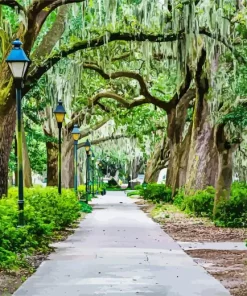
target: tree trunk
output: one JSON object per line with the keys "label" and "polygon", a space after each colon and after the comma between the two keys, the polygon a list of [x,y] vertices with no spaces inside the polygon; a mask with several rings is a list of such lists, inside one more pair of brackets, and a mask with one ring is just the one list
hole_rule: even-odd
{"label": "tree trunk", "polygon": [[[0,199],[3,194],[7,194],[8,186],[8,165],[9,157],[11,149],[15,127],[15,123],[16,119],[15,114],[15,105],[12,101],[12,103],[7,110],[6,108],[4,112],[3,113],[1,109],[0,111],[0,165]],[[1,108],[1,104],[0,107]]]}
{"label": "tree trunk", "polygon": [[32,188],[32,173],[30,161],[28,153],[28,149],[26,139],[23,123],[22,126],[22,138],[23,140],[22,145],[23,153],[22,151],[23,159],[23,169],[24,187],[30,188],[31,186]]}
{"label": "tree trunk", "polygon": [[179,180],[179,188],[185,187],[184,186],[186,182],[186,177],[188,162],[189,157],[189,153],[191,137],[192,129],[192,122],[191,122],[186,135],[183,141],[182,145],[182,149],[180,153],[180,161]]}
{"label": "tree trunk", "polygon": [[[73,188],[74,184],[74,152],[73,141],[71,138],[71,133],[69,133],[68,136],[64,136],[64,138],[62,144],[62,187],[67,188]],[[67,139],[70,138],[69,140]]]}
{"label": "tree trunk", "polygon": [[169,151],[168,146],[166,142],[166,136],[165,138],[164,134],[160,142],[156,144],[152,157],[148,160],[146,169],[145,174],[145,182],[150,183],[154,183],[158,181],[159,174],[161,170],[167,166],[167,162],[169,158]]}
{"label": "tree trunk", "polygon": [[52,142],[48,142],[46,143],[47,155],[47,186],[58,186],[58,147],[57,143]]}
{"label": "tree trunk", "polygon": [[217,150],[214,143],[214,129],[211,125],[208,118],[209,112],[206,100],[203,100],[203,104],[201,106],[202,117],[201,117],[199,122],[193,122],[193,126],[192,131],[190,148],[189,152],[189,156],[187,168],[185,189],[187,194],[193,193],[194,190],[204,189],[208,186],[214,186],[215,188],[216,183],[218,168],[218,155]]}
{"label": "tree trunk", "polygon": [[229,199],[230,195],[230,191],[232,182],[233,168],[233,153],[241,142],[232,144],[228,142],[225,136],[224,125],[220,123],[216,128],[215,138],[216,146],[218,150],[219,165],[218,166],[218,176],[217,180],[215,197],[214,204],[214,216],[217,210],[217,206],[220,200],[225,200]]}
{"label": "tree trunk", "polygon": [[206,51],[202,48],[201,56],[197,64],[197,69],[195,74],[196,94],[196,98],[194,106],[193,120],[188,163],[187,168],[185,190],[187,194],[191,194],[195,190],[203,189],[208,186],[215,186],[218,169],[218,155],[216,146],[214,143],[214,129],[210,122],[209,116],[210,114],[207,99],[209,84],[206,74],[204,71],[204,66],[206,58]]}
{"label": "tree trunk", "polygon": [[183,137],[186,125],[187,111],[189,107],[190,101],[194,98],[195,94],[195,90],[188,90],[180,99],[178,103],[173,106],[168,113],[168,120],[167,133],[169,140],[169,146],[170,154],[168,167],[167,174],[166,184],[172,188],[172,193],[174,197],[176,190],[185,184],[180,184],[180,175],[181,169],[184,170],[184,166],[181,162],[183,156],[183,162],[188,162],[186,157],[188,154],[188,150],[186,156],[185,152],[186,153],[184,145],[185,143],[187,144],[186,148],[187,148],[189,139],[188,138],[188,134],[190,134],[191,129],[189,128],[186,135],[183,141]]}

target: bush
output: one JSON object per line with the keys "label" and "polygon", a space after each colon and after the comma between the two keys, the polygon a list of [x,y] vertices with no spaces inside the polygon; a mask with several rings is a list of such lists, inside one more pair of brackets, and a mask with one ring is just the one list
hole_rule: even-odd
{"label": "bush", "polygon": [[180,208],[184,209],[187,212],[195,214],[197,216],[205,216],[212,217],[214,204],[214,199],[215,191],[213,187],[209,187],[204,190],[197,190],[193,196],[186,196],[181,203]]}
{"label": "bush", "polygon": [[[227,227],[247,227],[247,184],[240,182],[236,182],[232,184],[230,200],[224,200],[220,201],[217,207],[214,219],[216,226]],[[174,205],[178,206],[182,210],[184,210],[197,216],[207,216],[213,220],[213,213],[215,190],[212,186],[207,188],[208,189],[196,191],[193,196],[185,196],[183,191],[179,191],[174,200]]]}
{"label": "bush", "polygon": [[141,190],[142,189],[142,185],[135,185],[134,188],[136,190]]}
{"label": "bush", "polygon": [[167,202],[171,202],[172,200],[172,192],[170,188],[163,184],[156,184],[152,183],[154,184],[147,184],[146,190],[142,188],[140,191],[141,196],[142,195],[144,199],[151,200],[155,202],[161,202],[159,201]]}
{"label": "bush", "polygon": [[176,206],[180,209],[183,210],[185,210],[185,203],[184,201],[185,197],[184,192],[185,191],[182,190],[178,191],[178,192],[174,198],[173,203]]}
{"label": "bush", "polygon": [[108,183],[108,187],[111,188],[121,188],[121,186],[119,186],[119,185],[115,179],[113,178],[109,180]]}
{"label": "bush", "polygon": [[3,197],[0,201],[0,215],[1,219],[0,228],[0,268],[11,268],[19,264],[20,257],[18,254],[27,255],[25,254],[30,254],[35,250],[40,249],[44,250],[47,249],[53,233],[55,231],[64,229],[72,224],[76,220],[79,218],[81,208],[75,195],[72,190],[63,190],[61,195],[58,195],[57,188],[48,187],[46,188],[37,188],[25,189],[25,207],[24,212],[25,222],[25,226],[21,227],[17,227],[18,225],[17,189],[13,188],[9,190],[8,197]]}
{"label": "bush", "polygon": [[[86,200],[86,185],[79,185],[77,189],[77,190],[79,197],[80,200]],[[98,189],[99,194],[102,190],[102,186],[103,188],[102,184],[101,187],[98,188],[97,184],[92,185],[94,186],[94,190],[95,194],[97,191],[97,187]],[[88,197],[89,202],[92,198],[92,194],[89,194]]]}
{"label": "bush", "polygon": [[215,222],[217,226],[236,227],[247,227],[247,184],[240,182],[236,182],[232,184],[231,192],[231,196],[229,200],[224,200],[220,201],[217,207],[215,215]]}
{"label": "bush", "polygon": [[137,190],[129,192],[128,191],[127,196],[130,196],[139,195],[139,191]]}

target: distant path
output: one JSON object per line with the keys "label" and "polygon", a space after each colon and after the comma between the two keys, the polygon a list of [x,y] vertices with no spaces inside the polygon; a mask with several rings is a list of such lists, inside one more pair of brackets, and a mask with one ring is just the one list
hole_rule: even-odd
{"label": "distant path", "polygon": [[123,192],[110,192],[105,196],[94,200],[95,207],[92,214],[87,215],[86,219],[81,222],[78,230],[64,242],[56,244],[57,251],[49,256],[49,260],[42,263],[35,274],[24,283],[14,295],[19,296],[87,296],[98,295],[119,296],[123,295],[130,296],[143,296],[147,295],[160,296],[229,296],[230,294],[218,281],[211,276],[180,248],[178,244],[169,236],[139,208],[132,200],[125,196]]}

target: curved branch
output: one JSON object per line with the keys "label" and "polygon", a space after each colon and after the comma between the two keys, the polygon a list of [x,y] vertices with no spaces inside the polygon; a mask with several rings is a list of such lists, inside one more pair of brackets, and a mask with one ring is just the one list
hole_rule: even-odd
{"label": "curved branch", "polygon": [[[92,140],[91,143],[93,145],[97,145],[104,142],[111,140],[116,140],[121,138],[125,138],[126,136],[126,138],[129,136],[123,135],[117,135],[113,136],[114,135],[110,136],[104,137],[98,139]],[[78,149],[82,148],[83,146],[84,148],[84,143],[80,143],[79,145],[78,143]]]}
{"label": "curved branch", "polygon": [[123,106],[128,109],[144,104],[149,103],[149,100],[145,99],[147,98],[133,100],[130,102],[126,100],[122,97],[119,95],[115,93],[105,91],[97,94],[89,100],[89,107],[91,107],[99,102],[100,99],[105,98],[109,98],[114,100],[118,102]]}
{"label": "curved branch", "polygon": [[[102,76],[105,80],[111,79],[115,79],[123,77],[130,78],[138,81],[138,82],[140,86],[140,95],[145,97],[145,102],[143,103],[152,103],[157,106],[167,111],[168,111],[169,105],[171,105],[167,102],[160,100],[152,95],[149,91],[147,86],[146,83],[141,75],[137,73],[128,71],[121,71],[110,74],[107,73],[102,69],[95,64],[88,63],[84,63],[83,66],[84,68],[93,70],[95,71]],[[129,108],[129,102],[122,100],[122,97],[118,96],[118,98],[117,98],[121,104],[128,108]],[[133,102],[132,102],[135,107],[136,102],[137,101]],[[113,99],[116,99],[115,94],[114,95]]]}
{"label": "curved branch", "polygon": [[26,13],[26,10],[25,9],[21,4],[14,0],[0,0],[0,5],[8,6],[9,7],[13,9],[19,8],[18,9],[18,14],[20,11],[24,11],[22,12]]}
{"label": "curved branch", "polygon": [[108,34],[108,36],[104,35],[93,39],[89,42],[88,40],[81,41],[74,44],[66,49],[62,50],[58,53],[56,53],[51,56],[42,63],[42,65],[38,66],[31,71],[28,76],[29,80],[29,84],[34,83],[45,73],[54,65],[63,58],[68,56],[80,50],[99,47],[106,44],[106,42],[121,41],[138,41],[143,42],[147,40],[151,42],[166,42],[173,41],[177,40],[177,34],[161,35],[150,35],[141,33],[136,35],[129,33],[124,33],[118,32],[116,33]]}
{"label": "curved branch", "polygon": [[109,120],[109,118],[104,118],[104,119],[98,122],[93,126],[89,127],[86,129],[82,131],[81,130],[80,138],[83,138],[87,136],[91,133],[92,130],[97,130],[107,123]]}

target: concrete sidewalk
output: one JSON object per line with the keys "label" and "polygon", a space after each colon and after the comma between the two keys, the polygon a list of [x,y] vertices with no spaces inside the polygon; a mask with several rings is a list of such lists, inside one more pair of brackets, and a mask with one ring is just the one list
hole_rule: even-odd
{"label": "concrete sidewalk", "polygon": [[180,248],[178,244],[161,229],[159,225],[155,223],[128,198],[121,192],[111,192],[93,201],[95,206],[92,214],[87,215],[86,219],[81,222],[78,230],[64,242],[56,244],[57,250],[49,256],[49,260],[42,263],[35,274],[24,283],[14,295],[19,296],[83,296],[102,295],[119,296],[123,295],[130,296],[138,295],[171,296],[229,296],[230,294],[221,284],[198,265]]}

